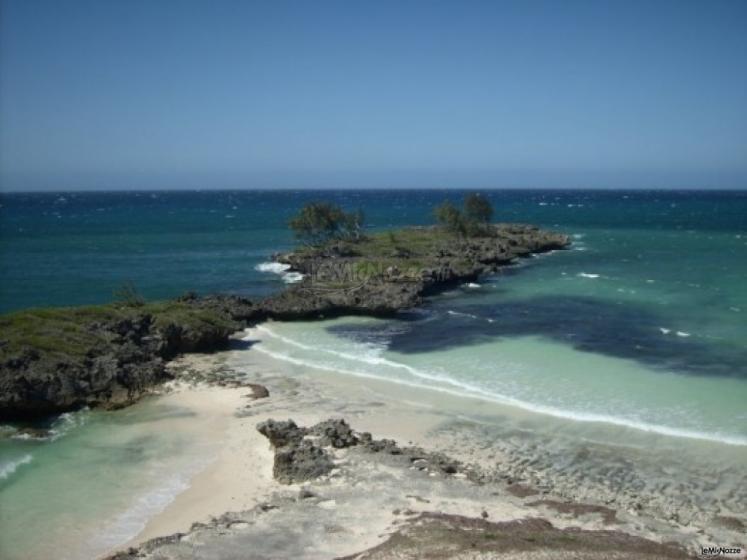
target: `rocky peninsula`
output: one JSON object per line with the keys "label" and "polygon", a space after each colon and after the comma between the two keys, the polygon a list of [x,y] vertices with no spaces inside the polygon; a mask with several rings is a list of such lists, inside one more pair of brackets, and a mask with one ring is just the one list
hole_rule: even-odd
{"label": "rocky peninsula", "polygon": [[305,246],[291,253],[275,255],[275,260],[303,276],[301,281],[272,297],[256,301],[234,296],[198,296],[190,294],[169,302],[122,301],[108,305],[20,311],[0,317],[0,420],[34,419],[83,407],[118,407],[130,405],[156,385],[171,378],[163,365],[180,353],[209,352],[225,348],[232,333],[268,319],[288,320],[320,318],[348,314],[387,316],[420,304],[423,298],[460,283],[471,282],[529,255],[565,248],[570,242],[568,236],[527,225],[495,224],[478,235],[456,235],[439,227],[416,227],[371,234],[354,241],[331,241],[318,246]]}

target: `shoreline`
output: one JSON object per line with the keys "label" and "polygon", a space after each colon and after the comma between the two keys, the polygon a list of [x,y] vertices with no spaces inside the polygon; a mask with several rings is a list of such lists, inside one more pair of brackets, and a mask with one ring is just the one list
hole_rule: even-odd
{"label": "shoreline", "polygon": [[238,296],[214,295],[199,297],[191,291],[174,300],[147,303],[132,286],[125,286],[112,304],[53,309],[31,309],[0,316],[0,418],[4,421],[32,421],[88,406],[92,408],[118,408],[132,404],[169,378],[163,364],[180,355],[225,349],[233,333],[269,319],[288,320],[315,319],[349,315],[388,316],[422,305],[424,298],[466,281],[471,281],[529,256],[569,247],[570,236],[524,224],[487,224],[481,234],[458,235],[439,227],[407,227],[363,237],[354,241],[328,240],[320,245],[301,247],[290,253],[273,255],[274,261],[288,265],[288,272],[298,273],[300,281],[267,298],[254,301]]}
{"label": "shoreline", "polygon": [[[564,421],[607,424],[622,430],[634,430],[669,437],[699,440],[707,444],[739,446],[747,446],[747,438],[733,435],[721,435],[717,437],[706,432],[679,429],[668,426],[632,421],[618,417],[588,413],[574,412],[534,403],[503,395],[496,395],[462,383],[453,383],[454,389],[441,386],[428,385],[399,379],[390,379],[366,373],[345,370],[344,375],[396,384],[416,390],[435,391],[445,393],[458,398],[475,399],[479,401],[486,401],[500,406],[516,408],[532,414],[538,414]],[[283,337],[272,332],[266,325],[272,325],[274,321],[266,321],[244,331],[247,335],[241,338],[246,341],[262,340],[262,333],[275,337],[300,347],[298,342],[289,341]],[[281,357],[274,353],[265,349],[259,345],[255,350],[273,358],[316,369],[326,370],[332,373],[344,373],[341,370],[303,362],[287,357]],[[403,369],[410,367],[402,365]]]}
{"label": "shoreline", "polygon": [[[272,454],[268,441],[256,431],[255,425],[268,418],[292,418],[300,425],[310,425],[329,417],[344,418],[357,430],[446,453],[482,473],[484,481],[501,496],[489,499],[480,507],[490,507],[490,518],[507,521],[540,515],[557,527],[578,527],[584,530],[610,529],[602,515],[576,515],[554,510],[557,506],[528,505],[534,503],[582,503],[584,507],[608,509],[615,512],[614,530],[661,542],[675,540],[692,551],[737,534],[714,525],[708,516],[693,515],[684,508],[674,509],[675,518],[664,519],[661,514],[672,504],[638,495],[640,509],[622,499],[616,502],[590,483],[583,487],[559,479],[531,468],[542,453],[541,440],[533,442],[531,422],[549,424],[535,414],[465,396],[446,395],[420,388],[403,388],[388,381],[357,378],[280,363],[260,353],[243,350],[231,350],[210,356],[184,356],[173,367],[203,373],[217,367],[227,368],[252,382],[260,383],[269,388],[270,398],[257,400],[245,399],[247,388],[184,388],[166,398],[192,400],[205,391],[216,391],[222,406],[237,405],[240,411],[227,421],[227,445],[211,465],[191,480],[189,489],[179,495],[162,512],[150,520],[144,530],[123,547],[140,546],[152,538],[189,530],[191,522],[210,523],[209,517],[221,519],[226,512],[247,511],[282,497],[295,496],[305,485],[282,486],[272,479]],[[494,448],[480,435],[479,422],[491,417],[509,426],[507,432],[518,431],[512,438],[517,447]],[[451,505],[442,510],[455,515],[479,516],[476,499],[469,507]],[[360,542],[372,547],[382,542],[379,533],[372,535],[358,527]],[[408,501],[410,509],[423,512],[432,511],[432,503]],[[241,478],[230,475],[249,461],[253,476]],[[393,530],[392,519],[382,520],[386,535]],[[351,554],[358,550],[343,546],[335,554]],[[562,436],[557,427],[547,426],[550,435]]]}

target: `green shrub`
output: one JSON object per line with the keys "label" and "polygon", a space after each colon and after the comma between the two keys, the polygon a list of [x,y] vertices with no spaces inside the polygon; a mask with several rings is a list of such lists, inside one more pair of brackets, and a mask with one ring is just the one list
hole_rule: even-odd
{"label": "green shrub", "polygon": [[142,307],[145,303],[145,299],[141,296],[132,282],[128,281],[123,284],[112,292],[116,303],[129,307]]}
{"label": "green shrub", "polygon": [[481,195],[476,193],[471,193],[465,196],[462,211],[447,200],[434,209],[435,219],[448,231],[455,234],[470,236],[480,236],[489,235],[492,231],[490,224],[493,213],[493,208],[489,201]]}

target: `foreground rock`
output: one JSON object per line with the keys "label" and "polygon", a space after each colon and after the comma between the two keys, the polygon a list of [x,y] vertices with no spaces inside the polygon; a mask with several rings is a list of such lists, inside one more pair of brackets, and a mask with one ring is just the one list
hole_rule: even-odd
{"label": "foreground rock", "polygon": [[[590,560],[600,558],[623,560],[692,558],[678,546],[657,543],[624,531],[625,521],[610,514],[610,508],[545,500],[541,507],[552,505],[559,514],[550,521],[538,516],[538,506],[506,493],[501,484],[472,472],[458,461],[414,447],[401,447],[391,440],[374,440],[370,434],[353,430],[343,419],[329,419],[306,428],[291,421],[266,420],[256,427],[276,449],[274,476],[283,484],[262,503],[248,511],[229,512],[207,523],[195,523],[188,532],[157,538],[115,555],[111,559],[183,560],[200,558],[256,560],[282,558],[360,560],[437,558],[446,559],[467,559]],[[284,486],[291,482],[305,482],[302,488]]]}
{"label": "foreground rock", "polygon": [[268,319],[308,319],[347,314],[390,315],[421,304],[423,297],[458,283],[472,281],[523,256],[563,248],[569,243],[568,236],[521,225],[497,225],[485,237],[459,238],[435,228],[415,228],[373,235],[355,244],[337,243],[278,256],[278,260],[305,275],[301,283],[261,302],[253,302],[241,297],[215,296],[199,298],[191,294],[174,301],[143,304],[137,303],[22,311],[0,317],[0,420],[32,419],[87,406],[119,407],[132,403],[168,377],[163,363],[184,352],[211,352],[225,347],[232,332]]}
{"label": "foreground rock", "polygon": [[275,450],[273,475],[281,483],[288,484],[307,481],[330,473],[334,467],[330,450],[358,446],[365,451],[400,456],[415,469],[433,473],[456,474],[462,470],[461,464],[440,454],[427,452],[420,448],[414,447],[401,448],[392,440],[382,439],[374,440],[369,432],[355,432],[343,419],[328,419],[309,428],[297,426],[293,420],[279,421],[271,419],[257,425],[258,431],[268,438]]}

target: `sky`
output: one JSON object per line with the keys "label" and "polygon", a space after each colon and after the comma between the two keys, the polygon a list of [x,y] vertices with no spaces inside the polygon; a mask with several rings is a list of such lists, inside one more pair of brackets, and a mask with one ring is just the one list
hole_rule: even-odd
{"label": "sky", "polygon": [[229,188],[528,188],[747,188],[747,0],[566,0],[478,1],[344,0],[340,1],[228,0],[0,0],[0,191]]}

